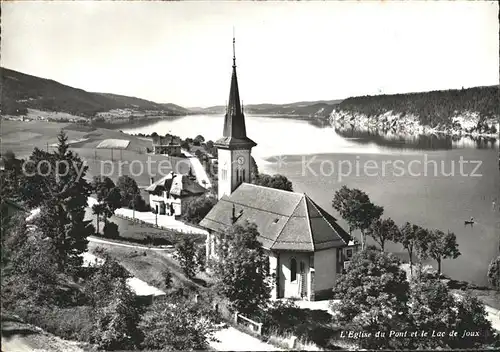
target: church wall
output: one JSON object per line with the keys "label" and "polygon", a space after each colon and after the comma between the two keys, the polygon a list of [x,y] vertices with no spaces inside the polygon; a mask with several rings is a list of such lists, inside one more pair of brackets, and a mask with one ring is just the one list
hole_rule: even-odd
{"label": "church wall", "polygon": [[315,294],[321,291],[330,290],[334,287],[336,280],[337,275],[336,272],[336,248],[332,248],[328,249],[315,252],[314,256],[315,276]]}
{"label": "church wall", "polygon": [[[307,286],[310,286],[307,284],[310,280],[309,267],[309,259],[310,255],[309,253],[291,252],[279,252],[280,273],[279,278],[280,298],[285,298],[300,297],[300,262],[304,262],[305,272],[305,282]],[[297,265],[297,276],[295,281],[291,281],[291,258],[295,258]]]}
{"label": "church wall", "polygon": [[[218,195],[219,199],[224,195],[230,195],[241,183],[245,182],[250,183],[251,180],[250,175],[250,167],[251,151],[248,149],[239,149],[235,150],[223,149],[218,149],[218,185],[219,193]],[[239,165],[238,161],[239,157],[243,157],[243,163]]]}
{"label": "church wall", "polygon": [[[278,271],[278,264],[279,266],[278,254],[270,251],[266,251],[266,253],[269,257],[269,271],[270,275],[274,274],[277,279]],[[278,298],[277,291],[279,284],[275,280],[275,284],[272,289],[271,294],[271,299],[275,299]]]}
{"label": "church wall", "polygon": [[220,199],[224,195],[230,195],[232,191],[231,188],[231,174],[232,170],[231,165],[232,159],[231,150],[225,149],[218,149],[218,198]]}

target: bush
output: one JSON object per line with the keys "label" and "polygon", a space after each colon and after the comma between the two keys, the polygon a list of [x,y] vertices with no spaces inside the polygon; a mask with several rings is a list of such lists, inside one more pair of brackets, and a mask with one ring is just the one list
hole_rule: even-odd
{"label": "bush", "polygon": [[196,249],[194,241],[188,237],[184,237],[176,246],[176,251],[174,256],[176,260],[178,260],[181,268],[188,279],[192,279],[195,275],[197,270],[196,256]]}
{"label": "bush", "polygon": [[173,277],[171,272],[167,267],[162,273],[163,282],[164,286],[168,289],[172,287],[172,281]]}
{"label": "bush", "polygon": [[143,335],[138,326],[141,318],[142,310],[137,303],[136,297],[123,280],[114,283],[107,304],[97,310],[94,328],[91,338],[93,343],[97,344],[99,348],[107,350],[113,350],[134,349],[142,343]]}
{"label": "bush", "polygon": [[87,306],[80,306],[69,308],[60,308],[56,307],[49,309],[34,309],[24,306],[15,311],[24,321],[39,327],[46,331],[65,339],[70,340],[75,340],[83,342],[89,342],[94,323],[94,319],[93,310]]}
{"label": "bush", "polygon": [[201,272],[205,271],[206,265],[206,249],[204,245],[200,245],[197,250],[196,257],[196,261],[198,266],[198,270]]}
{"label": "bush", "polygon": [[104,227],[103,232],[104,237],[111,238],[119,238],[120,236],[117,224],[113,222],[107,222]]}
{"label": "bush", "polygon": [[286,301],[274,301],[267,310],[260,312],[258,319],[263,323],[263,333],[267,335],[274,334],[286,336],[291,334],[304,341],[310,341],[321,347],[328,347],[330,340],[334,339],[340,335],[340,330],[331,324],[331,315],[325,311],[304,309],[299,308],[293,301],[288,300]]}
{"label": "bush", "polygon": [[141,347],[144,349],[163,350],[204,350],[208,349],[208,340],[207,336],[214,330],[213,323],[217,314],[201,305],[184,302],[178,300],[173,302],[159,299],[157,299],[144,315],[141,322],[141,329],[145,332],[145,337]]}
{"label": "bush", "polygon": [[182,219],[188,222],[192,223],[197,224],[204,218],[217,202],[217,198],[206,196],[202,196],[197,198],[196,198],[182,203],[181,208],[182,206]]}

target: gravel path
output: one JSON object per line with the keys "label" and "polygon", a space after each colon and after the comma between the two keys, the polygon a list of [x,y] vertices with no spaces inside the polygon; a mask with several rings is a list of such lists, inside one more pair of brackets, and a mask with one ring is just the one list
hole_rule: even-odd
{"label": "gravel path", "polygon": [[210,342],[210,347],[211,347],[218,351],[280,351],[284,350],[264,342],[250,335],[244,333],[232,327],[228,327],[214,333],[214,337],[221,342]]}

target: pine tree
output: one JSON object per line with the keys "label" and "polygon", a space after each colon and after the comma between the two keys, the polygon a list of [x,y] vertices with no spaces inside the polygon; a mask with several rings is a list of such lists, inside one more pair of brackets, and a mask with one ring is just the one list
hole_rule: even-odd
{"label": "pine tree", "polygon": [[84,221],[87,199],[91,192],[91,187],[84,177],[88,168],[79,156],[73,153],[69,148],[66,135],[62,130],[58,136],[58,146],[54,152],[48,152],[35,148],[27,164],[27,177],[23,178],[22,192],[25,200],[31,207],[41,207],[41,215],[38,220],[38,224],[44,236],[51,238],[57,254],[57,263],[60,271],[79,267],[82,262],[80,255],[87,250],[87,237],[95,232],[94,228],[89,221]]}

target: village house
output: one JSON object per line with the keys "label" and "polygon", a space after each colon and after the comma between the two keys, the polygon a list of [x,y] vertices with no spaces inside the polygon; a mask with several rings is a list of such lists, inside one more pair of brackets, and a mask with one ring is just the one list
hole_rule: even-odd
{"label": "village house", "polygon": [[145,189],[149,194],[149,203],[152,210],[153,211],[160,215],[169,215],[180,216],[182,211],[182,202],[188,201],[194,198],[204,195],[207,191],[207,190],[196,182],[196,178],[191,171],[187,174],[179,174],[172,172],[156,181],[151,177],[151,185]]}
{"label": "village house", "polygon": [[154,136],[152,140],[153,148],[153,154],[159,154],[173,156],[177,156],[181,155],[181,141],[179,137],[168,135],[164,137],[160,136]]}
{"label": "village house", "polygon": [[337,223],[336,219],[305,194],[264,187],[252,184],[250,171],[251,149],[257,144],[246,135],[245,119],[240,103],[236,71],[235,57],[233,55],[233,65],[229,101],[224,121],[223,137],[214,143],[218,150],[218,202],[199,224],[209,231],[206,242],[207,259],[219,260],[215,249],[226,229],[233,225],[248,222],[255,223],[260,235],[258,239],[269,258],[271,273],[277,277],[272,292],[272,298],[300,298],[310,300],[326,298],[331,295],[335,283],[344,270],[357,247],[349,234]]}

